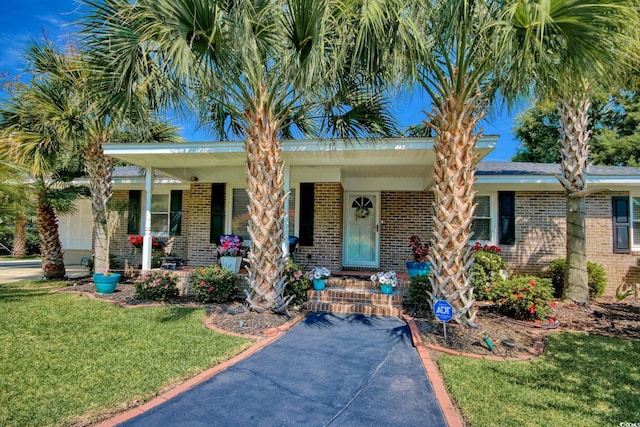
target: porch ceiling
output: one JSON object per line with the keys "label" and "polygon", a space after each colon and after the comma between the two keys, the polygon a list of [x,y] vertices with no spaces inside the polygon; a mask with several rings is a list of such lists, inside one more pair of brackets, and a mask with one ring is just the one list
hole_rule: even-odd
{"label": "porch ceiling", "polygon": [[[432,138],[398,138],[381,140],[371,143],[355,144],[342,141],[297,140],[283,142],[283,159],[288,166],[306,179],[332,176],[334,181],[341,180],[345,188],[354,186],[360,189],[365,181],[369,180],[371,186],[380,187],[382,181],[390,182],[395,180],[397,186],[408,185],[423,188],[429,184],[435,159]],[[143,168],[152,167],[164,174],[185,181],[193,180],[195,176],[201,182],[232,182],[236,180],[243,180],[245,156],[242,141],[171,144],[105,144],[105,154]],[[498,136],[488,136],[481,139],[476,149],[480,158],[486,156],[495,146]]]}

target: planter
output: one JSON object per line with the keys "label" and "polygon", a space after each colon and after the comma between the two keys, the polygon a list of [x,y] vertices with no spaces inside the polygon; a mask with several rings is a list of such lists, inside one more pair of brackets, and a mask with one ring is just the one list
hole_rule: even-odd
{"label": "planter", "polygon": [[98,294],[109,294],[114,292],[121,276],[121,274],[117,273],[112,273],[106,276],[102,273],[95,273],[93,276],[94,283]]}
{"label": "planter", "polygon": [[429,275],[431,267],[431,263],[425,262],[407,262],[406,264],[408,272],[410,278],[420,275]]}
{"label": "planter", "polygon": [[380,290],[382,294],[392,294],[393,290],[393,286],[391,285],[380,285]]}
{"label": "planter", "polygon": [[223,256],[220,258],[220,262],[222,267],[232,271],[233,273],[237,273],[239,272],[242,260],[242,257],[238,256],[237,257],[227,256]]}
{"label": "planter", "polygon": [[315,290],[322,290],[325,288],[326,280],[327,279],[313,279],[313,285]]}

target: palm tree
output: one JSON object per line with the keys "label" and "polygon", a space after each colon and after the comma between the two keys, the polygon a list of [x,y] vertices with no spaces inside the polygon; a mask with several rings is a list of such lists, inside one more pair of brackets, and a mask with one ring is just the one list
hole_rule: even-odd
{"label": "palm tree", "polygon": [[85,22],[88,48],[95,60],[106,68],[105,86],[119,90],[106,103],[127,107],[133,93],[144,90],[154,104],[163,105],[163,101],[179,100],[184,93],[191,93],[202,120],[221,139],[243,137],[245,142],[250,218],[248,230],[252,243],[249,291],[245,297],[252,309],[284,311],[290,301],[283,296],[284,282],[283,268],[284,206],[285,198],[281,138],[295,135],[352,136],[392,134],[395,130],[385,111],[379,92],[371,92],[372,82],[383,81],[385,68],[398,65],[397,48],[409,49],[411,26],[403,5],[393,0],[367,8],[368,2],[329,0],[206,1],[202,0],[140,0],[133,3],[125,0],[85,1],[92,9]]}
{"label": "palm tree", "polygon": [[0,113],[0,129],[3,159],[12,161],[19,165],[28,169],[37,206],[37,221],[44,278],[48,280],[64,278],[66,273],[58,229],[57,214],[64,214],[73,212],[75,200],[81,195],[86,193],[83,188],[68,184],[74,179],[81,176],[81,164],[78,159],[65,143],[58,130],[53,124],[51,106],[64,99],[64,93],[52,81],[34,82],[30,86],[23,87],[12,94]]}
{"label": "palm tree", "polygon": [[30,195],[31,193],[29,185],[24,183],[27,175],[26,171],[18,166],[8,161],[0,160],[0,218],[9,220],[13,225],[14,229],[13,244],[11,250],[11,256],[14,258],[24,258],[26,255],[26,237],[27,217],[32,215],[34,208]]}
{"label": "palm tree", "polygon": [[95,271],[105,271],[110,268],[109,261],[110,231],[109,227],[110,203],[112,192],[111,178],[115,164],[114,159],[104,154],[103,143],[119,140],[134,142],[179,142],[183,140],[177,136],[177,128],[150,115],[149,108],[143,105],[139,98],[135,98],[141,115],[134,121],[110,111],[97,101],[102,98],[93,86],[95,79],[88,65],[78,53],[71,50],[63,54],[50,43],[46,42],[31,47],[27,58],[37,71],[48,78],[53,79],[69,94],[66,99],[67,105],[60,105],[61,109],[57,113],[55,122],[63,136],[81,153],[89,180],[94,226],[93,246]]}
{"label": "palm tree", "polygon": [[435,134],[434,143],[435,158],[434,169],[434,236],[430,256],[433,272],[430,277],[432,288],[432,299],[447,299],[455,309],[454,319],[461,323],[473,323],[475,316],[472,306],[474,299],[468,269],[473,261],[469,244],[474,210],[474,198],[475,168],[477,157],[473,150],[482,133],[476,126],[487,113],[496,92],[494,73],[499,64],[500,52],[496,51],[494,43],[495,26],[500,16],[500,2],[441,1],[435,2],[428,15],[426,32],[430,46],[426,56],[418,63],[418,82],[431,97],[433,110],[427,114],[428,118],[425,124]]}
{"label": "palm tree", "polygon": [[538,97],[557,101],[561,127],[561,158],[562,174],[557,176],[565,191],[566,201],[566,251],[567,265],[564,282],[563,299],[581,303],[589,303],[586,260],[585,198],[590,192],[587,186],[587,169],[590,136],[589,115],[591,86],[614,87],[623,82],[637,60],[639,49],[638,29],[640,22],[636,2],[623,0],[557,0],[546,2],[518,0],[506,11],[505,20],[510,24],[506,27],[505,38],[513,52],[517,52],[507,70],[505,89],[506,94],[522,93],[522,88],[533,88]]}

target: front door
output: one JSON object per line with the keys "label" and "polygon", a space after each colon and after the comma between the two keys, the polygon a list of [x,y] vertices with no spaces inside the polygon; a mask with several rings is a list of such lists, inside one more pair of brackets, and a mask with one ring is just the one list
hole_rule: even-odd
{"label": "front door", "polygon": [[343,265],[346,267],[370,267],[377,268],[379,265],[379,232],[378,228],[380,211],[379,206],[379,193],[346,193],[344,212],[345,235],[343,255]]}

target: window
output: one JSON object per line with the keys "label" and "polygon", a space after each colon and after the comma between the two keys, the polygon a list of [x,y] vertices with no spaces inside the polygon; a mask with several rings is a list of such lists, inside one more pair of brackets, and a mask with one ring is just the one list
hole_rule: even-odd
{"label": "window", "polygon": [[472,240],[491,241],[491,198],[487,195],[477,195],[473,201],[477,204],[474,213],[474,218],[472,224]]}
{"label": "window", "polygon": [[[181,231],[182,203],[182,190],[173,190],[169,193],[161,194],[153,194],[151,198],[151,234],[157,236],[180,235]],[[139,226],[141,213],[141,191],[129,191],[129,206],[127,231],[131,234],[141,234]]]}
{"label": "window", "polygon": [[[245,240],[250,240],[247,229],[249,222],[249,212],[248,214],[249,197],[245,188],[233,188],[232,191],[231,233],[240,236]],[[296,212],[295,195],[295,189],[290,189],[289,199],[289,227],[288,231],[289,235],[295,235],[295,216]]]}

